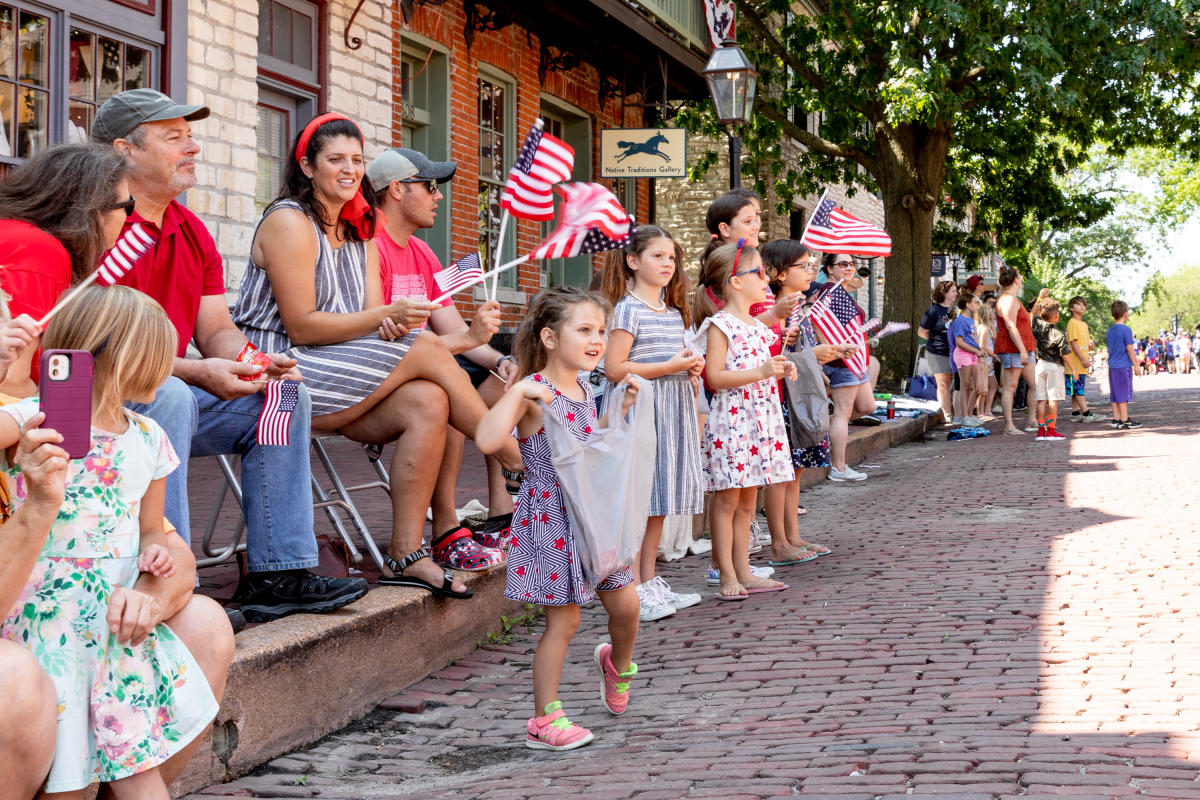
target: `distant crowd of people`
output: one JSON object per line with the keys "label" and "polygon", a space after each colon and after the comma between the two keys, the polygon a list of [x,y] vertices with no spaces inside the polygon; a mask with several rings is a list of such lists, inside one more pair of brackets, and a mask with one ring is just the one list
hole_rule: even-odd
{"label": "distant crowd of people", "polygon": [[1143,337],[1135,343],[1141,361],[1139,367],[1139,374],[1148,375],[1160,373],[1187,374],[1195,370],[1200,372],[1200,355],[1194,346],[1200,339],[1200,324],[1197,323],[1194,334],[1184,330],[1172,332],[1161,332],[1157,338]]}

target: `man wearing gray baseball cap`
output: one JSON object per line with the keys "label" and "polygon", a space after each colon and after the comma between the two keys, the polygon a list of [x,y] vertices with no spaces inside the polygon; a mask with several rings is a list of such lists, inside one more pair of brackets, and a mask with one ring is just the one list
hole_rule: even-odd
{"label": "man wearing gray baseball cap", "polygon": [[[398,148],[383,151],[367,168],[366,190],[373,191],[376,204],[386,218],[386,225],[376,237],[380,261],[381,283],[385,303],[407,298],[416,301],[433,301],[442,294],[432,276],[443,268],[430,247],[413,233],[433,226],[443,194],[439,187],[455,175],[457,163],[432,161],[416,149]],[[458,431],[448,430],[443,458],[431,502],[433,532],[432,551],[435,562],[457,569],[479,569],[500,561],[500,554],[481,553],[484,548],[497,548],[511,519],[513,507],[499,462],[488,456],[489,494],[489,518],[472,543],[470,531],[459,525],[454,506],[456,485],[465,439]],[[504,394],[506,383],[516,375],[515,361],[487,344],[499,328],[501,316],[499,303],[490,300],[477,308],[469,326],[449,298],[428,316],[428,327],[439,336],[469,376],[484,402],[490,407]],[[409,327],[425,326],[424,319]]]}
{"label": "man wearing gray baseball cap", "polygon": [[[202,221],[178,202],[178,196],[196,183],[195,158],[201,149],[192,137],[189,121],[208,117],[208,107],[180,104],[158,91],[139,89],[120,93],[101,105],[93,126],[93,139],[110,145],[129,162],[127,178],[135,206],[124,227],[140,223],[156,238],[153,247],[118,280],[160,302],[179,334],[174,373],[158,390],[154,402],[134,408],[162,425],[182,463],[167,477],[165,514],[184,539],[190,542],[187,470],[190,455],[240,454],[248,570],[235,595],[246,618],[259,623],[295,613],[321,613],[345,606],[366,594],[367,583],[360,578],[328,579],[307,571],[318,563],[309,475],[310,401],[302,383],[288,429],[288,445],[259,446],[256,426],[264,401],[263,383],[252,378],[301,380],[293,358],[271,353],[266,368],[247,362],[248,340],[233,323],[226,301],[222,257]],[[184,358],[188,342],[193,341],[203,358]]]}

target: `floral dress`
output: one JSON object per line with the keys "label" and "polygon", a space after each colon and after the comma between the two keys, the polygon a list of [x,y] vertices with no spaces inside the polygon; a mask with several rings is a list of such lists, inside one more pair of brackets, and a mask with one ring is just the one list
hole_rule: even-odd
{"label": "floral dress", "polygon": [[[163,431],[150,419],[126,411],[129,424],[124,432],[116,435],[92,427],[92,447],[87,457],[69,462],[65,499],[29,580],[0,629],[0,637],[27,646],[53,682],[59,704],[55,756],[45,789],[49,792],[79,791],[95,781],[108,782],[125,778],[161,764],[205,731],[219,708],[207,682],[189,651],[165,625],[158,625],[141,645],[120,644],[105,624],[109,598],[116,587],[132,587],[139,574],[136,562],[140,547],[139,505],[152,480],[166,476],[180,463]],[[18,467],[3,464],[16,507],[26,500],[26,487]],[[2,408],[21,423],[39,410],[34,398]]]}
{"label": "floral dress", "polygon": [[[710,401],[710,410],[705,422],[701,447],[707,492],[767,485],[792,480],[795,476],[778,393],[778,382],[771,377],[738,387],[716,391]],[[703,322],[694,336],[693,350],[706,354],[709,326],[715,326],[727,336],[728,344],[724,367],[729,370],[748,370],[760,367],[770,359],[769,349],[776,336],[758,320],[747,323],[723,310]]]}
{"label": "floral dress", "polygon": [[[585,582],[579,562],[574,556],[574,543],[544,427],[533,435],[518,440],[526,477],[514,503],[505,597],[512,600],[546,606],[585,604],[595,598],[595,591],[610,591],[620,589],[632,582],[632,571],[627,567],[609,576],[593,588]],[[551,382],[538,373],[526,379],[554,389],[554,398],[543,410],[542,414],[552,414],[580,441],[587,440],[597,422],[597,415],[588,383],[578,381],[586,396],[582,402],[573,400],[556,389]]]}

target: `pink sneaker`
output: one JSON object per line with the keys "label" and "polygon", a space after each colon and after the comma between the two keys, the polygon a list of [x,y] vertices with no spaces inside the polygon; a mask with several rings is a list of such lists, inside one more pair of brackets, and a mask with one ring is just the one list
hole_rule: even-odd
{"label": "pink sneaker", "polygon": [[628,679],[637,674],[637,665],[631,662],[629,669],[625,672],[618,673],[611,659],[611,644],[602,642],[594,651],[594,661],[602,676],[601,698],[604,704],[611,714],[618,715],[624,712],[627,708],[629,699],[628,692],[630,683]]}
{"label": "pink sneaker", "polygon": [[526,746],[532,749],[546,749],[556,751],[564,751],[581,747],[591,742],[594,738],[591,732],[569,721],[562,710],[561,701],[554,701],[545,706],[545,716],[528,719]]}

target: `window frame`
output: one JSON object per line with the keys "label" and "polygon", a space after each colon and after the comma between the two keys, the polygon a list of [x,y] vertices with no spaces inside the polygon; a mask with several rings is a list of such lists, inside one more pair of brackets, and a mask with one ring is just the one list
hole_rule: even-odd
{"label": "window frame", "polygon": [[[409,125],[408,106],[402,100],[402,137],[410,127],[417,135],[407,142],[402,140],[402,146],[418,150],[434,161],[449,161],[451,141],[450,90],[450,61],[448,49],[432,40],[405,32],[400,39],[401,62],[427,64],[421,76],[427,83],[428,102],[424,106],[412,108],[422,111],[421,118],[413,117],[414,125]],[[429,245],[442,264],[448,264],[455,260],[452,251],[452,233],[451,228],[455,180],[440,184],[443,197],[433,227],[416,231],[416,236]],[[402,83],[400,89],[402,97],[405,88]]]}
{"label": "window frame", "polygon": [[[256,38],[256,57],[260,76],[267,75],[282,83],[315,92],[321,85],[320,77],[324,72],[323,52],[324,32],[324,4],[307,0],[265,0],[269,4],[274,3],[303,14],[308,15],[311,11],[312,25],[310,40],[310,55],[312,67],[307,69],[259,51]],[[260,31],[263,23],[259,12]]]}
{"label": "window frame", "polygon": [[[571,181],[590,181],[592,176],[591,152],[594,132],[591,117],[581,109],[551,95],[541,94],[540,115],[548,121],[553,120],[561,125],[561,134],[552,134],[571,145],[575,152]],[[592,254],[583,254],[568,258],[542,259],[539,282],[542,287],[569,285],[586,290],[591,280],[592,266]],[[556,222],[542,223],[541,231],[543,238],[553,231]],[[572,273],[576,275],[587,274],[587,279],[582,282],[567,280]],[[556,212],[561,202],[556,194],[555,201]]]}
{"label": "window frame", "polygon": [[[481,163],[477,160],[477,188],[475,194],[477,204],[480,191],[485,184],[501,192],[515,159],[517,150],[516,135],[516,93],[517,82],[512,76],[488,65],[480,64],[477,71],[476,89],[477,119],[480,84],[485,81],[500,85],[504,90],[502,117],[502,130],[496,131],[504,136],[504,150],[502,158],[502,177],[498,179],[484,176]],[[497,265],[508,262],[516,256],[516,222],[511,220],[503,238],[497,245]],[[498,277],[498,287],[514,290],[518,287],[517,270],[509,270]],[[482,140],[483,125],[480,119],[476,125],[476,158],[479,159],[478,145]],[[477,231],[480,245],[490,228],[480,226]],[[499,237],[499,227],[495,233]],[[491,268],[491,264],[484,267]]]}

